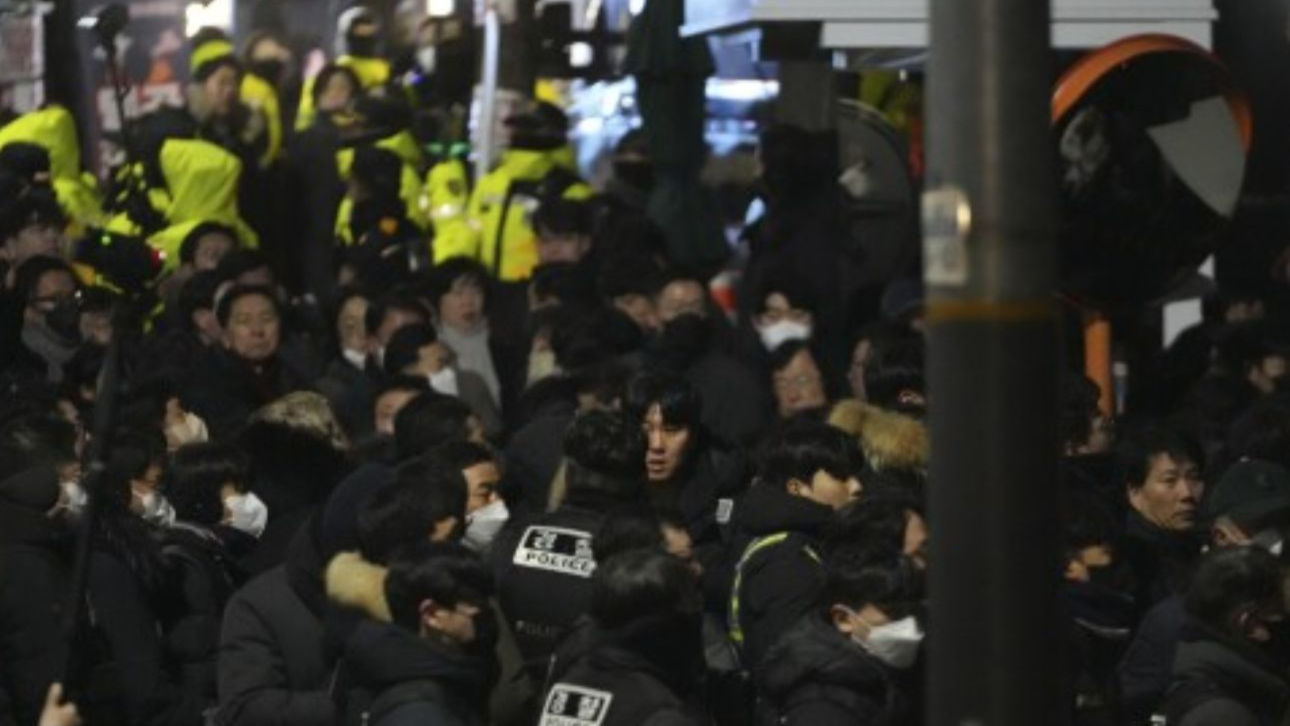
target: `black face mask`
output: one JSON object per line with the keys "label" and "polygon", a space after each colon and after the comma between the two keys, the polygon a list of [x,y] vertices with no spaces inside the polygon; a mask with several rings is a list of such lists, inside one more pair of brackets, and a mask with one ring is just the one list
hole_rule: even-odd
{"label": "black face mask", "polygon": [[286,67],[285,62],[279,59],[264,59],[253,61],[249,65],[250,71],[255,75],[267,81],[274,86],[281,83]]}
{"label": "black face mask", "polygon": [[649,162],[637,161],[614,161],[613,168],[615,176],[626,184],[635,188],[648,191],[654,186],[655,176],[653,164]]}
{"label": "black face mask", "polygon": [[348,54],[357,57],[377,57],[377,38],[373,36],[350,34],[346,36],[346,46],[348,50]]}
{"label": "black face mask", "polygon": [[44,314],[45,323],[49,330],[67,343],[75,344],[80,342],[79,316],[80,312],[76,301],[70,297],[58,302],[54,308]]}

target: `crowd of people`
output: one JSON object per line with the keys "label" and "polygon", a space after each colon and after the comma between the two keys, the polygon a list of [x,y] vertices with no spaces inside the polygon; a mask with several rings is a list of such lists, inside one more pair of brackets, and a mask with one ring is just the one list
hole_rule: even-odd
{"label": "crowd of people", "polygon": [[[341,19],[348,52],[309,81],[295,123],[278,97],[286,46],[258,35],[238,57],[226,36],[206,31],[193,38],[190,104],[140,119],[137,150],[100,195],[66,145],[67,112],[44,108],[0,129],[0,724],[284,726],[754,724],[921,724],[927,654],[935,647],[925,586],[936,515],[927,511],[929,446],[920,289],[909,279],[862,286],[836,179],[820,137],[788,126],[769,129],[760,148],[762,216],[742,230],[735,295],[713,294],[715,273],[679,262],[645,205],[655,176],[645,138],[632,132],[616,146],[610,183],[596,190],[575,174],[564,113],[539,103],[508,118],[509,144],[496,171],[472,181],[463,159],[441,149],[445,99],[432,71],[454,52],[418,53],[411,83],[376,55],[377,20],[358,11]],[[1290,405],[1280,392],[1287,360],[1263,292],[1225,289],[1208,299],[1205,320],[1162,354],[1154,403],[1117,420],[1100,407],[1101,391],[1074,370],[1062,377],[1060,481],[1038,482],[1061,500],[1061,630],[1054,632],[1052,676],[1063,684],[1066,710],[1051,721],[1093,725],[1257,726],[1290,719],[1290,643],[1284,551],[1290,520]],[[425,24],[432,51],[445,30]]]}

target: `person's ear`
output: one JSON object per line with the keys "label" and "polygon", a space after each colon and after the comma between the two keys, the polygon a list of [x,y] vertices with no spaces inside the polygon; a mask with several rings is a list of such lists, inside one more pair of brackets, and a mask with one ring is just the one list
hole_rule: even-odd
{"label": "person's ear", "polygon": [[810,486],[806,483],[799,479],[794,478],[789,480],[786,486],[788,493],[794,496],[806,496],[803,492],[810,489]]}
{"label": "person's ear", "polygon": [[418,605],[419,623],[422,630],[435,630],[439,629],[443,608],[436,603],[433,599],[426,598]]}
{"label": "person's ear", "polygon": [[829,617],[836,630],[847,635],[851,635],[855,633],[857,629],[856,620],[853,610],[839,604],[832,604],[829,609]]}

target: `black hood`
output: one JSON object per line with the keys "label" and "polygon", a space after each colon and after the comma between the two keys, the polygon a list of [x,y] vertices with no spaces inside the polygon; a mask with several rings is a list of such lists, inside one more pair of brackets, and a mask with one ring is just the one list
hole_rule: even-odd
{"label": "black hood", "polygon": [[736,526],[754,536],[758,536],[783,531],[799,532],[813,536],[833,518],[833,509],[802,497],[791,495],[781,488],[756,483],[735,506],[733,515]]}
{"label": "black hood", "polygon": [[888,673],[884,666],[819,616],[809,614],[790,629],[764,659],[758,683],[772,701],[783,701],[795,690],[803,685],[830,686],[868,695],[877,703],[888,703],[891,686]]}
{"label": "black hood", "polygon": [[691,615],[676,614],[664,617],[646,618],[619,628],[593,630],[591,636],[595,641],[589,656],[591,665],[598,670],[618,670],[644,672],[664,684],[681,700],[687,700],[690,694],[701,685],[705,667],[701,620],[698,613]]}
{"label": "black hood", "polygon": [[453,650],[422,638],[396,625],[363,619],[356,625],[347,641],[344,655],[347,674],[358,685],[377,693],[396,685],[412,681],[431,680],[441,685],[446,691],[479,709],[487,700],[494,670],[490,660],[470,653]]}

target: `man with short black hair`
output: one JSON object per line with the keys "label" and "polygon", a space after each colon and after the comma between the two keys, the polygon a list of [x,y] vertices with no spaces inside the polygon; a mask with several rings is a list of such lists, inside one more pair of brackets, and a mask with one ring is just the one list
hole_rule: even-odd
{"label": "man with short black hair", "polygon": [[1172,593],[1179,593],[1185,589],[1200,549],[1200,539],[1194,534],[1198,505],[1205,488],[1200,472],[1203,457],[1193,444],[1171,429],[1145,428],[1129,436],[1122,442],[1119,458],[1119,479],[1124,485],[1130,508],[1124,545],[1124,556],[1136,579],[1134,596],[1142,613]]}
{"label": "man with short black hair", "polygon": [[346,640],[342,667],[351,679],[347,711],[371,726],[413,726],[426,723],[438,726],[471,726],[484,723],[495,669],[492,652],[497,627],[488,600],[493,587],[487,568],[468,550],[459,545],[435,542],[418,544],[394,557],[384,578],[356,579],[345,585],[359,591],[347,593],[366,605],[364,615]]}
{"label": "man with short black hair", "polygon": [[219,350],[212,350],[198,369],[190,372],[184,402],[188,408],[205,420],[213,438],[224,439],[237,432],[252,412],[290,392],[311,388],[312,382],[305,368],[281,353],[284,331],[282,306],[273,288],[254,285],[235,285],[220,296],[216,306],[216,314],[223,333],[222,345]]}
{"label": "man with short black hair", "polygon": [[1216,550],[1203,560],[1185,599],[1187,622],[1175,661],[1173,682],[1160,710],[1170,726],[1255,726],[1285,723],[1290,702],[1290,683],[1286,676],[1287,611],[1285,599],[1285,572],[1275,557],[1260,547],[1235,547]]}
{"label": "man with short black hair", "polygon": [[834,513],[858,497],[862,486],[857,478],[863,462],[854,440],[830,425],[802,420],[783,428],[766,444],[757,479],[746,495],[734,505],[734,527],[743,536],[736,539],[738,558],[730,597],[729,630],[745,667],[755,672],[766,653],[789,627],[814,606],[825,584],[818,542],[824,526],[834,518]]}

